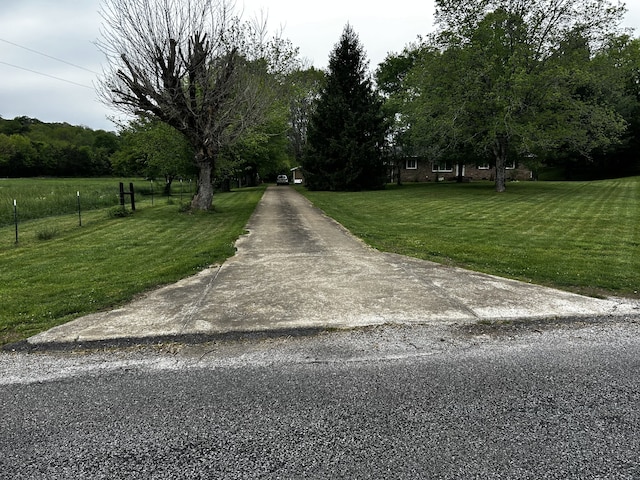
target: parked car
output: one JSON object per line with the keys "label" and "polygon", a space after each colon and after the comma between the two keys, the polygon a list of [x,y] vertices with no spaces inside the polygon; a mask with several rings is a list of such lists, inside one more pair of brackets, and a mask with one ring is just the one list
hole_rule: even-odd
{"label": "parked car", "polygon": [[278,184],[276,185],[287,185],[289,184],[289,180],[287,176],[285,175],[278,175],[276,183]]}

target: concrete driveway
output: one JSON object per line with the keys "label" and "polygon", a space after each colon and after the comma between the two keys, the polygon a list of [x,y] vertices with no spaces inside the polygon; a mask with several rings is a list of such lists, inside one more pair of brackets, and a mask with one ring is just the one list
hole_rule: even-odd
{"label": "concrete driveway", "polygon": [[323,329],[385,324],[462,324],[513,319],[621,317],[640,313],[636,302],[621,300],[601,300],[455,268],[393,254],[382,253],[370,248],[316,208],[294,189],[287,187],[269,187],[246,227],[249,233],[238,240],[236,255],[221,266],[213,266],[194,276],[152,292],[120,309],[89,315],[29,338],[28,343],[33,345],[118,340],[136,340],[164,337],[212,336],[252,332],[284,332],[302,329]]}

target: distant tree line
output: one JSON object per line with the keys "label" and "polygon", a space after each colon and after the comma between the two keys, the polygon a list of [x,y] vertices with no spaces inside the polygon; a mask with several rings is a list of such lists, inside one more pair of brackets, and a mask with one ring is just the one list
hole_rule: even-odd
{"label": "distant tree line", "polygon": [[80,176],[84,177],[108,175],[112,173],[111,156],[119,149],[119,137],[115,133],[62,123],[46,123],[27,117],[18,117],[10,120],[0,118],[0,177],[63,176]]}
{"label": "distant tree line", "polygon": [[[196,178],[193,148],[182,134],[170,126],[152,117],[142,115],[119,127],[117,132],[98,130],[62,123],[47,123],[25,116],[12,119],[0,119],[0,177],[25,177],[48,176],[56,177],[137,176],[164,180],[167,191],[175,178]],[[278,174],[289,173],[289,169],[296,165],[296,154],[292,138],[296,137],[290,124],[289,102],[295,103],[295,97],[286,97],[272,107],[264,124],[249,131],[221,150],[215,173],[214,181],[218,189],[224,189],[236,184],[243,186],[254,185],[261,181],[274,181]],[[297,85],[295,95],[305,95]]]}

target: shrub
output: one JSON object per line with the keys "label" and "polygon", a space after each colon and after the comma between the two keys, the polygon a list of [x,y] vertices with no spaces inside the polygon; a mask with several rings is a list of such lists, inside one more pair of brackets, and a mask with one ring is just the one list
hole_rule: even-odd
{"label": "shrub", "polygon": [[109,218],[122,218],[130,216],[133,213],[125,208],[126,207],[120,206],[116,206],[118,207],[113,207],[108,210],[108,214]]}
{"label": "shrub", "polygon": [[39,240],[44,241],[49,240],[59,235],[59,230],[55,227],[45,227],[45,228],[36,232],[36,238]]}
{"label": "shrub", "polygon": [[181,203],[179,206],[179,210],[178,208],[179,213],[188,213],[192,211],[191,204],[189,203]]}

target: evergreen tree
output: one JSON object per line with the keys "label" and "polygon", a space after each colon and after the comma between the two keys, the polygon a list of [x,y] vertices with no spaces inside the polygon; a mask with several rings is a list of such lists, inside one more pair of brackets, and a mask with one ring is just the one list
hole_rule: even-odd
{"label": "evergreen tree", "polygon": [[347,24],[339,41],[330,57],[326,83],[321,91],[309,123],[306,149],[302,164],[308,189],[317,190],[355,190],[383,188],[386,178],[386,170],[383,160],[382,151],[386,127],[380,101],[373,89],[372,82],[366,70],[368,63],[358,37],[351,26]]}

